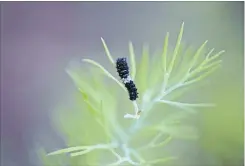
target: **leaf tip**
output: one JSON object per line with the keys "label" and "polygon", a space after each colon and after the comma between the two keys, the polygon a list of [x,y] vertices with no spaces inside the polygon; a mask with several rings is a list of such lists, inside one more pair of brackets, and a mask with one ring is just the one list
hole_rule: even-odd
{"label": "leaf tip", "polygon": [[182,30],[184,27],[184,22],[183,20],[181,27]]}
{"label": "leaf tip", "polygon": [[132,48],[133,46],[133,45],[132,41],[129,41],[129,47]]}
{"label": "leaf tip", "polygon": [[46,154],[46,156],[51,156],[55,154],[56,153],[53,152]]}
{"label": "leaf tip", "polygon": [[88,60],[86,59],[81,59],[82,62],[86,62]]}

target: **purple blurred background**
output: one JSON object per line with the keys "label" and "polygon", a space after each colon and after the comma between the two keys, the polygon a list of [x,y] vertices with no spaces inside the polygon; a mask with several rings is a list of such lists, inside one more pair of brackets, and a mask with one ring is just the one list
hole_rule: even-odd
{"label": "purple blurred background", "polygon": [[[209,44],[218,50],[225,49],[231,54],[238,50],[243,50],[243,13],[243,2],[5,2],[1,2],[1,9],[1,130],[1,161],[3,166],[25,166],[34,165],[34,147],[36,143],[45,142],[45,138],[52,147],[60,143],[58,137],[51,128],[49,114],[57,103],[69,100],[69,95],[74,87],[64,70],[68,63],[73,59],[90,56],[100,58],[101,63],[105,59],[100,37],[104,38],[113,54],[119,56],[127,53],[127,42],[131,40],[139,50],[143,42],[148,42],[153,49],[161,46],[166,32],[170,31],[171,38],[170,42],[174,43],[182,21],[185,21],[185,29],[184,40],[193,43],[195,47],[199,46],[204,40],[209,39]],[[228,70],[229,74],[241,75],[243,52],[239,52],[236,57],[227,55],[226,62],[237,64],[235,68]]]}

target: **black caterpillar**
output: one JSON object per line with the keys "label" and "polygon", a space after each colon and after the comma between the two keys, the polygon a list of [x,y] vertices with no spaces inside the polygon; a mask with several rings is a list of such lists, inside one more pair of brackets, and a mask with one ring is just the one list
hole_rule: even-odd
{"label": "black caterpillar", "polygon": [[129,75],[129,68],[127,63],[126,58],[118,58],[116,62],[116,65],[117,71],[121,79],[127,79],[127,78]]}
{"label": "black caterpillar", "polygon": [[128,91],[129,95],[129,99],[132,101],[136,100],[138,98],[138,94],[137,89],[134,83],[130,77],[129,74],[129,68],[127,63],[126,58],[118,58],[116,61],[116,65],[117,71],[125,86]]}

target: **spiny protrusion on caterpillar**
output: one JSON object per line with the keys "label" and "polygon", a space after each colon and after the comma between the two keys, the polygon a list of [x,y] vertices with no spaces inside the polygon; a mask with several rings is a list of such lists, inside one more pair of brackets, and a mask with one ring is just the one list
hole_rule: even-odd
{"label": "spiny protrusion on caterpillar", "polygon": [[138,98],[138,94],[137,89],[132,79],[130,78],[129,73],[129,69],[126,58],[118,58],[116,61],[116,65],[117,71],[125,86],[128,91],[129,95],[129,99],[132,101],[136,100]]}

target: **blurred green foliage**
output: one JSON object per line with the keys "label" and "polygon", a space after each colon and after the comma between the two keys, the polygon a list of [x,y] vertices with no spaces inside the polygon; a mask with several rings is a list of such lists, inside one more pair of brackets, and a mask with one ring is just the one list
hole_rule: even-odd
{"label": "blurred green foliage", "polygon": [[[168,150],[163,147],[169,144],[175,139],[185,139],[194,140],[199,138],[198,132],[196,127],[182,121],[195,113],[197,108],[202,107],[212,107],[214,104],[204,103],[181,102],[179,100],[187,90],[194,87],[216,70],[221,64],[220,56],[224,51],[217,52],[213,53],[213,49],[208,51],[205,48],[207,41],[202,44],[199,48],[195,50],[182,44],[181,40],[183,35],[184,23],[183,23],[178,36],[175,48],[170,51],[168,45],[169,33],[167,33],[163,47],[162,54],[152,57],[149,52],[149,48],[145,45],[142,52],[142,57],[140,61],[136,63],[134,52],[133,44],[129,42],[129,48],[131,76],[134,80],[139,91],[139,99],[135,107],[135,103],[128,100],[127,92],[123,84],[105,68],[95,61],[88,59],[82,60],[96,67],[70,67],[66,70],[78,89],[75,95],[75,105],[72,107],[67,107],[63,105],[57,107],[58,113],[54,114],[56,127],[64,136],[67,147],[57,151],[49,153],[48,156],[43,156],[43,160],[48,162],[52,165],[53,162],[71,165],[118,165],[122,164],[133,165],[162,165],[171,160],[175,160],[178,158],[170,154]],[[114,67],[115,63],[103,38],[102,42],[109,60]],[[130,114],[132,119],[122,118],[126,114]],[[137,114],[138,108],[142,111],[139,120]]]}
{"label": "blurred green foliage", "polygon": [[243,164],[244,151],[244,117],[243,104],[244,100],[243,93],[243,88],[241,83],[228,78],[221,78],[220,80],[216,80],[221,84],[212,89],[212,100],[217,103],[217,107],[214,108],[208,111],[201,112],[202,119],[203,122],[201,128],[203,134],[202,135],[200,140],[203,146],[206,150],[219,157],[223,165],[228,165],[239,166]]}

